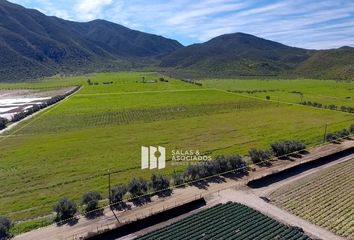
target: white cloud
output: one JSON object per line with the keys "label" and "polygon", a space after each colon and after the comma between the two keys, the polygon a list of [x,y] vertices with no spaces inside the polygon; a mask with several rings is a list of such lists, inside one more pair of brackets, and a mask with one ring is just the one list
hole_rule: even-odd
{"label": "white cloud", "polygon": [[75,6],[74,8],[76,12],[77,16],[78,19],[83,20],[93,20],[100,17],[102,15],[104,8],[112,3],[112,0],[79,0]]}
{"label": "white cloud", "polygon": [[241,9],[246,4],[238,3],[231,3],[218,1],[217,4],[214,1],[213,3],[209,2],[202,4],[196,5],[189,9],[189,11],[185,11],[175,15],[166,20],[166,24],[177,25],[183,24],[186,22],[196,20],[196,18],[201,18],[205,19],[209,15],[214,15],[219,13],[223,13],[237,10]]}

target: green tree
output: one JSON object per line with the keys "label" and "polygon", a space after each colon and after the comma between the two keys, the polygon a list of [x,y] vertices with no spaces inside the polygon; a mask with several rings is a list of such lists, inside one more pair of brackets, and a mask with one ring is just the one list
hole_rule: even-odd
{"label": "green tree", "polygon": [[55,211],[57,215],[56,220],[59,221],[60,221],[72,218],[76,214],[77,210],[77,208],[76,204],[72,201],[66,198],[64,198],[60,200],[59,201],[54,207],[54,211]]}
{"label": "green tree", "polygon": [[1,240],[10,239],[11,237],[10,229],[11,229],[13,225],[12,221],[8,218],[3,216],[0,216],[0,238]]}
{"label": "green tree", "polygon": [[256,149],[252,148],[254,149],[249,150],[249,155],[251,159],[251,161],[255,164],[263,166],[269,164],[269,161],[272,155],[270,151],[266,150],[260,150]]}
{"label": "green tree", "polygon": [[110,198],[110,202],[113,204],[118,204],[122,201],[124,196],[127,192],[127,186],[125,185],[120,185],[111,189]]}
{"label": "green tree", "polygon": [[354,134],[354,124],[352,124],[349,128],[349,132],[352,134]]}
{"label": "green tree", "polygon": [[4,129],[5,127],[6,129],[6,124],[7,120],[5,118],[1,118],[0,116],[0,130]]}
{"label": "green tree", "polygon": [[103,199],[102,198],[100,194],[101,193],[95,192],[88,192],[84,194],[83,194],[81,202],[87,207],[85,208],[86,212],[92,211],[96,209],[97,209],[99,201],[99,200]]}
{"label": "green tree", "polygon": [[134,178],[129,182],[128,186],[128,190],[132,195],[134,197],[142,196],[142,195],[146,194],[148,189],[148,185],[146,181],[144,179],[140,178]]}

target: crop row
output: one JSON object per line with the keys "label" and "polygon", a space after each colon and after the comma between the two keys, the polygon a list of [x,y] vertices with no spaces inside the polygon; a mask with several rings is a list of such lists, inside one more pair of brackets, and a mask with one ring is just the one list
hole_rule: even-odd
{"label": "crop row", "polygon": [[235,102],[216,104],[190,105],[169,107],[141,109],[132,109],[112,111],[106,112],[90,113],[70,115],[64,114],[60,116],[57,115],[49,116],[50,120],[39,120],[37,124],[33,125],[28,131],[32,132],[55,131],[53,132],[64,131],[70,129],[84,128],[111,125],[125,125],[138,122],[150,122],[163,120],[178,119],[206,115],[236,111],[241,109],[258,108],[263,108],[267,103],[249,101],[247,102]]}
{"label": "crop row", "polygon": [[[337,180],[338,176],[344,179],[340,182],[342,187],[348,185],[353,181],[352,177],[353,175],[353,171],[347,171],[347,173],[336,173],[332,175],[326,175],[332,178],[320,178],[313,181],[316,181],[310,184],[311,185],[306,184],[305,186],[302,185],[295,190],[291,190],[285,194],[278,197],[277,200],[285,203],[290,201],[295,202],[303,198],[303,196],[299,193],[308,194],[309,191],[312,193],[311,196],[308,196],[308,200],[312,200],[312,199],[316,201],[324,195],[328,195],[332,191],[338,191],[338,182]],[[326,187],[325,190],[322,185],[325,183]],[[345,183],[348,182],[348,184]],[[303,189],[306,188],[306,190]]]}
{"label": "crop row", "polygon": [[143,240],[154,239],[154,240],[163,239],[251,239],[255,240],[272,239],[311,239],[299,229],[279,223],[275,220],[268,217],[253,209],[238,203],[230,203],[220,204],[208,209],[161,229],[143,236],[137,239]]}
{"label": "crop row", "polygon": [[349,161],[334,166],[317,176],[311,176],[296,186],[290,188],[280,189],[271,195],[271,199],[278,205],[314,223],[324,227],[337,234],[347,237],[354,238],[354,230],[352,227],[352,223],[354,220],[354,194],[352,190],[352,187],[354,183],[354,161],[349,160]]}

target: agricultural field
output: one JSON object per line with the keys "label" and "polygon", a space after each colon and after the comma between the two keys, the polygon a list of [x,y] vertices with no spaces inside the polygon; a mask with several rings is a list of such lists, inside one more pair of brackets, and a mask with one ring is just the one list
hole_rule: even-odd
{"label": "agricultural field", "polygon": [[354,81],[342,81],[320,80],[303,79],[299,80],[293,80],[206,80],[200,81],[204,85],[210,87],[223,89],[241,94],[264,99],[269,96],[271,100],[292,103],[298,103],[306,101],[316,102],[327,105],[333,104],[339,106],[343,106],[354,107]]}
{"label": "agricultural field", "polygon": [[354,194],[353,190],[354,182],[354,159],[341,163],[330,168],[309,176],[293,184],[281,188],[271,194],[270,199],[277,205],[301,217],[310,221],[315,224],[322,226],[339,235],[350,238],[354,238],[354,230],[353,226],[354,218]]}
{"label": "agricultural field", "polygon": [[[0,88],[48,89],[81,85],[81,89],[73,96],[23,122],[0,137],[0,199],[0,215],[5,215],[16,221],[50,215],[54,204],[64,196],[79,202],[81,195],[88,191],[97,191],[107,198],[107,171],[112,173],[112,184],[126,183],[133,176],[148,178],[158,170],[140,170],[140,149],[142,145],[164,146],[167,150],[167,167],[158,173],[171,174],[182,170],[186,167],[171,165],[171,149],[196,150],[212,156],[235,154],[245,155],[251,147],[268,148],[270,143],[283,139],[302,140],[310,147],[322,143],[325,123],[329,132],[347,128],[354,120],[353,114],[269,101],[227,91],[215,80],[206,82],[205,86],[200,86],[165,77],[165,81],[159,81],[160,75],[153,73],[136,72],[134,73],[103,73],[64,78],[56,77],[33,83],[0,84]],[[341,97],[352,93],[344,82],[343,86],[333,93],[332,97]],[[332,86],[322,81],[318,81],[318,87],[329,95]],[[158,80],[154,83],[142,83],[143,76],[147,81]],[[299,88],[303,87],[300,81]]]}
{"label": "agricultural field", "polygon": [[171,239],[251,239],[256,240],[279,239],[295,240],[306,239],[311,239],[308,236],[296,229],[282,224],[273,219],[266,216],[255,210],[241,204],[229,202],[231,203],[220,204],[184,219],[161,229],[136,239],[142,240]]}

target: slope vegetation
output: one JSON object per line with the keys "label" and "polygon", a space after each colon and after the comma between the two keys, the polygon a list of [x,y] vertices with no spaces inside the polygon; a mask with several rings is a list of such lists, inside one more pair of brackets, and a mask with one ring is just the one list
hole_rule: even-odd
{"label": "slope vegetation", "polygon": [[169,53],[183,46],[176,41],[168,39],[155,35],[132,30],[116,24],[100,20],[84,23],[73,22],[45,15],[36,10],[28,9],[4,0],[0,0],[0,81],[11,81],[15,79],[25,79],[51,75],[61,72],[72,72],[92,70],[115,70],[128,69],[139,64],[142,60],[136,58],[151,57]]}

